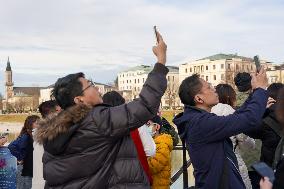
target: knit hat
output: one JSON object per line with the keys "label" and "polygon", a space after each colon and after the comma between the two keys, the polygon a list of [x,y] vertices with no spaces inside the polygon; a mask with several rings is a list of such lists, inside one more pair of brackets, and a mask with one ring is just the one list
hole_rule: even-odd
{"label": "knit hat", "polygon": [[252,79],[250,74],[246,72],[241,72],[243,73],[238,73],[234,79],[234,82],[238,89],[238,91],[243,92],[245,92],[251,89],[252,88],[251,85],[251,79]]}

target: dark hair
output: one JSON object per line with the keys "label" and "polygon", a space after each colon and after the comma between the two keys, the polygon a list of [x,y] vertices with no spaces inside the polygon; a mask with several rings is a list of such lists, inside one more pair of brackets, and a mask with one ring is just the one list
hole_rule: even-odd
{"label": "dark hair", "polygon": [[152,121],[154,123],[156,123],[160,125],[160,130],[159,128],[159,132],[163,126],[161,117],[157,115],[155,116],[151,119],[149,120]]}
{"label": "dark hair", "polygon": [[121,105],[125,103],[125,99],[117,92],[115,91],[111,91],[106,93],[105,93],[102,98],[104,103],[110,105],[114,107],[114,106],[118,106]]}
{"label": "dark hair", "polygon": [[84,74],[82,72],[78,72],[80,73],[70,74],[61,78],[59,78],[55,84],[54,88],[52,91],[52,95],[56,100],[59,106],[63,109],[65,109],[71,106],[75,105],[74,99],[77,95],[78,96],[82,95],[82,84],[79,80],[79,78],[84,78]]}
{"label": "dark hair", "polygon": [[249,91],[252,88],[251,83],[251,79],[252,79],[250,74],[246,72],[241,72],[243,73],[239,73],[235,76],[234,81],[235,84],[238,89],[238,91],[243,92]]}
{"label": "dark hair", "polygon": [[200,76],[196,74],[192,74],[194,75],[188,77],[183,80],[179,88],[179,96],[182,103],[186,105],[194,106],[195,104],[194,98],[196,94],[198,94],[202,87],[202,85],[201,81],[199,77]]}
{"label": "dark hair", "polygon": [[282,125],[283,128],[284,126],[284,88],[282,88],[279,92],[278,94],[276,106],[276,115],[278,120]]}
{"label": "dark hair", "polygon": [[45,118],[51,113],[56,112],[56,106],[58,106],[57,102],[54,100],[50,100],[43,102],[39,105],[38,109],[39,107],[39,111],[42,117]]}
{"label": "dark hair", "polygon": [[227,84],[218,84],[216,87],[216,91],[219,97],[219,102],[225,104],[227,104],[233,107],[235,102],[236,102],[236,93],[231,85]]}
{"label": "dark hair", "polygon": [[269,97],[274,98],[272,99],[277,99],[278,94],[281,88],[283,88],[284,86],[282,83],[272,83],[267,89],[267,90]]}
{"label": "dark hair", "polygon": [[33,129],[32,127],[33,123],[40,119],[40,117],[36,115],[30,115],[32,116],[28,116],[25,120],[24,125],[21,131],[19,136],[24,135],[22,134],[27,134],[31,136],[32,136],[32,129]]}

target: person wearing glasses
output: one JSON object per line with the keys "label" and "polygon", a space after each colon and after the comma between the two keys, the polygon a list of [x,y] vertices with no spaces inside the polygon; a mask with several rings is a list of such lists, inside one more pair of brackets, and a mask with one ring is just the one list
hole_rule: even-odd
{"label": "person wearing glasses", "polygon": [[265,111],[268,99],[268,94],[266,90],[268,83],[265,70],[262,68],[258,74],[252,75],[251,85],[253,92],[244,104],[232,114],[225,116],[217,116],[216,114],[210,113],[213,106],[219,104],[219,99],[215,89],[204,80],[195,74],[184,79],[181,84],[179,90],[179,96],[182,102],[185,106],[184,112],[178,115],[174,118],[174,122],[177,126],[181,138],[185,140],[188,152],[194,169],[195,183],[195,187],[201,189],[245,189],[246,187],[241,176],[236,156],[233,150],[232,142],[229,137],[242,133],[260,126],[261,125],[262,117]]}
{"label": "person wearing glasses", "polygon": [[156,152],[155,156],[151,157],[148,158],[148,162],[153,181],[153,183],[151,187],[153,189],[168,189],[170,188],[171,178],[171,152],[173,149],[173,140],[170,134],[161,133],[162,122],[161,118],[158,115],[153,118],[149,120],[147,124],[149,132],[152,136],[154,139],[155,144],[156,142]]}
{"label": "person wearing glasses", "polygon": [[153,51],[157,58],[157,62],[149,75],[140,93],[139,98],[129,103],[113,107],[104,104],[100,93],[93,83],[85,78],[83,73],[70,74],[62,78],[59,78],[55,84],[52,94],[55,99],[62,110],[57,116],[51,118],[47,118],[45,122],[41,123],[36,133],[37,141],[44,145],[43,166],[43,174],[46,181],[45,188],[83,188],[110,189],[114,188],[133,189],[148,189],[150,186],[147,176],[142,167],[137,156],[137,152],[134,144],[130,136],[130,131],[140,127],[157,114],[161,98],[166,90],[167,84],[166,75],[169,70],[165,67],[166,59],[166,51],[167,47],[160,34],[158,34],[158,41],[157,45],[153,47]]}

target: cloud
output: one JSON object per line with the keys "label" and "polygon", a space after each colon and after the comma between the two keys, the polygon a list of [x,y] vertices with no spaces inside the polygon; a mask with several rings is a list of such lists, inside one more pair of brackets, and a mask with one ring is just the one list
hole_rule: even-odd
{"label": "cloud", "polygon": [[[108,82],[114,80],[118,72],[128,67],[144,64],[152,64],[156,61],[150,49],[155,42],[152,26],[157,24],[168,45],[168,61],[169,65],[175,65],[221,52],[226,53],[236,53],[250,57],[257,54],[266,59],[278,63],[284,61],[283,48],[284,40],[282,36],[284,31],[283,21],[284,17],[283,9],[284,5],[277,1],[251,1],[247,0],[237,1],[192,1],[181,0],[177,1],[123,0],[119,1],[101,0],[51,0],[47,1],[41,0],[27,0],[23,1],[17,0],[0,0],[0,54],[1,70],[5,69],[7,56],[10,56],[16,85],[32,83],[42,83],[54,82],[56,77],[61,77],[68,73],[82,71],[87,73],[90,77],[94,76],[100,82]],[[0,79],[4,76],[0,74]],[[36,82],[33,78],[37,78]]]}

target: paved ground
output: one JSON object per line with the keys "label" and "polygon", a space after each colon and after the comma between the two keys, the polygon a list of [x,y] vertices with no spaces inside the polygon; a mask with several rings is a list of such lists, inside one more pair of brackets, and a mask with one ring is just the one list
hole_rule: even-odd
{"label": "paved ground", "polygon": [[3,132],[7,132],[7,128],[8,129],[10,133],[19,133],[23,125],[23,123],[14,123],[0,122],[0,130],[1,134]]}

